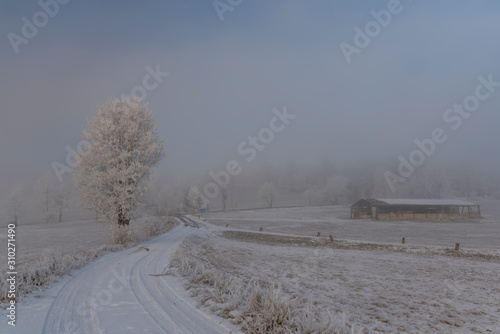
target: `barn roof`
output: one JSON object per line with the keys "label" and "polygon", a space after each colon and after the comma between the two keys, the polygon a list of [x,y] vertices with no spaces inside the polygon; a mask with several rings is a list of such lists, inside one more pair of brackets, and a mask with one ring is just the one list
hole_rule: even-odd
{"label": "barn roof", "polygon": [[368,201],[374,200],[372,204],[377,205],[418,205],[439,206],[467,206],[475,205],[477,204],[457,199],[395,199],[377,198],[374,199],[368,199]]}

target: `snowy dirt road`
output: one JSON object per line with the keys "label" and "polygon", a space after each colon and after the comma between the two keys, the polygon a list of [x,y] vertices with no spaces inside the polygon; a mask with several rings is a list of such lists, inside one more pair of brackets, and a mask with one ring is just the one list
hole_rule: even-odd
{"label": "snowy dirt road", "polygon": [[182,285],[175,277],[162,275],[179,243],[188,235],[208,233],[207,229],[191,227],[181,224],[168,233],[151,240],[141,245],[116,253],[109,254],[58,282],[52,287],[41,294],[41,298],[29,297],[19,305],[16,327],[9,326],[5,320],[0,325],[0,333],[38,333],[51,334],[66,333],[70,334],[129,333],[234,333],[239,331],[233,326],[214,316],[203,312],[196,308],[196,302],[187,295]]}

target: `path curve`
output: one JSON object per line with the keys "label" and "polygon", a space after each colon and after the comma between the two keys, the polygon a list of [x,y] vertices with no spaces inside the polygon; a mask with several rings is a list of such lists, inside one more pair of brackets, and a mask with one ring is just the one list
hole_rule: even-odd
{"label": "path curve", "polygon": [[47,312],[42,329],[43,334],[65,333],[69,334],[128,333],[164,333],[168,334],[235,333],[234,327],[213,315],[205,313],[196,307],[191,298],[187,297],[178,280],[171,276],[161,275],[167,267],[179,243],[187,236],[194,233],[204,233],[200,228],[189,224],[181,224],[165,234],[134,247],[117,253],[109,254],[89,265],[68,280],[59,291]]}

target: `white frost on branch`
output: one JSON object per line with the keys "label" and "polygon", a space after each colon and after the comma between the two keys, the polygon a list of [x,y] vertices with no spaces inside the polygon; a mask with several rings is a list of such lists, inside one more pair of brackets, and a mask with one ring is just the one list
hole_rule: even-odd
{"label": "white frost on branch", "polygon": [[198,211],[200,209],[204,207],[204,203],[201,192],[197,186],[198,185],[194,185],[189,187],[184,197],[183,208],[182,206],[183,211],[190,213],[194,213]]}
{"label": "white frost on branch", "polygon": [[53,174],[49,171],[47,171],[37,180],[35,186],[36,204],[41,210],[43,214],[45,222],[48,223],[53,220],[54,206],[54,185]]}
{"label": "white frost on branch", "polygon": [[14,221],[12,222],[17,223],[20,215],[21,215],[23,210],[22,199],[22,188],[18,186],[18,187],[13,188],[7,197],[6,206],[6,212],[8,216],[9,221]]}
{"label": "white frost on branch", "polygon": [[71,185],[67,180],[64,180],[58,184],[54,189],[53,194],[53,200],[54,208],[57,214],[58,218],[58,222],[62,222],[63,214],[73,203],[74,195],[74,190]]}
{"label": "white frost on branch", "polygon": [[152,113],[148,109],[148,104],[136,98],[123,98],[109,100],[105,105],[99,106],[96,116],[89,123],[85,133],[82,138],[89,143],[86,147],[87,154],[81,160],[74,178],[75,184],[81,201],[84,206],[103,215],[110,221],[117,220],[119,225],[127,225],[132,217],[139,204],[139,199],[150,186],[154,168],[164,158],[163,143],[158,137]]}

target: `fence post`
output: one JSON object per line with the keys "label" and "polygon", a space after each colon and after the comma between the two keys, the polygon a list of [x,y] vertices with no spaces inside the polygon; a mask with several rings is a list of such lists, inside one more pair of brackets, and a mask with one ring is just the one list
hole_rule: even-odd
{"label": "fence post", "polygon": [[455,247],[455,251],[459,251],[459,243],[456,243]]}
{"label": "fence post", "polygon": [[333,238],[332,235],[329,235],[330,242],[333,242]]}
{"label": "fence post", "polygon": [[402,244],[405,244],[405,237],[402,237]]}

